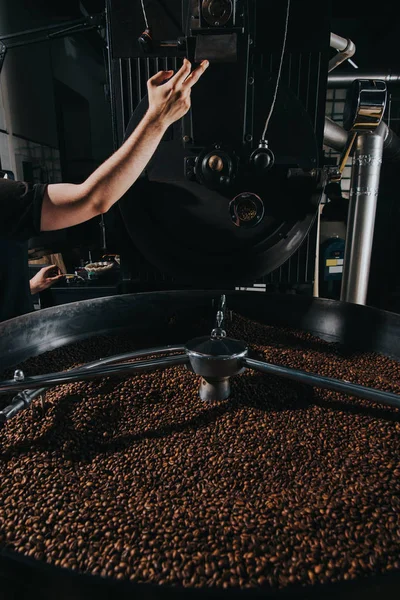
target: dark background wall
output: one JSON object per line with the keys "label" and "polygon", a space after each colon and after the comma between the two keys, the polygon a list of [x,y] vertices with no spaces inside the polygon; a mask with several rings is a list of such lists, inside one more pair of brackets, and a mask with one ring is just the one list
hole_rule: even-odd
{"label": "dark background wall", "polygon": [[[8,50],[1,77],[0,83],[7,97],[9,108],[8,122],[4,128],[15,136],[36,142],[42,145],[61,149],[62,179],[77,181],[85,177],[111,153],[112,145],[109,105],[106,93],[106,71],[104,65],[103,41],[97,33],[89,32]],[[0,13],[1,33],[8,34],[83,17],[79,2],[53,2],[17,0],[0,0]]]}

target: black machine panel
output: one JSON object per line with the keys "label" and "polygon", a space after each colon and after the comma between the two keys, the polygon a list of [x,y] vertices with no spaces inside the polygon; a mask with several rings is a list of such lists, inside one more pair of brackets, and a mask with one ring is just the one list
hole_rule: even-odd
{"label": "black machine panel", "polygon": [[[291,2],[282,70],[278,79],[285,29],[287,3],[264,0],[204,0],[144,1],[145,15],[140,1],[109,0],[109,16],[114,124],[116,141],[119,145],[134,128],[147,110],[146,80],[160,69],[178,69],[186,55],[194,64],[209,56],[210,67],[192,93],[192,109],[188,115],[168,131],[144,174],[119,204],[123,221],[132,243],[132,256],[136,249],[162,273],[199,283],[238,284],[256,279],[278,268],[298,250],[312,225],[321,193],[320,163],[325,107],[325,91],[329,53],[329,17],[327,5],[313,0]],[[263,129],[270,110],[271,115],[264,142]]]}

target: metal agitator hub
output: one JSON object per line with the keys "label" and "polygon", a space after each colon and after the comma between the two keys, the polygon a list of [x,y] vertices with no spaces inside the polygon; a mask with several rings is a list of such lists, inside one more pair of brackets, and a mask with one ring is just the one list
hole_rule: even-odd
{"label": "metal agitator hub", "polygon": [[[281,366],[250,358],[248,346],[244,342],[227,337],[224,327],[226,312],[226,298],[223,294],[219,301],[215,325],[210,335],[194,339],[183,345],[178,345],[152,348],[116,355],[98,360],[65,372],[59,372],[25,378],[21,370],[15,371],[14,379],[0,382],[0,394],[18,392],[9,406],[0,411],[0,423],[4,424],[23,409],[28,407],[35,398],[42,395],[48,388],[67,383],[116,375],[133,375],[143,372],[169,368],[173,366],[183,365],[197,375],[202,377],[199,393],[202,400],[207,401],[225,400],[230,396],[230,378],[248,369],[281,377],[313,386],[355,396],[364,399],[394,406],[400,408],[400,395],[312,373]],[[131,362],[123,361],[145,358],[149,356],[153,358]]]}

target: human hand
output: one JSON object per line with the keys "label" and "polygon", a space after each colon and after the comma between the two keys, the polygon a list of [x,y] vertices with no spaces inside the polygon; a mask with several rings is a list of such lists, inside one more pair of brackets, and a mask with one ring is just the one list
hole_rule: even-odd
{"label": "human hand", "polygon": [[184,62],[180,70],[173,76],[173,71],[161,71],[148,80],[147,84],[149,103],[148,117],[154,119],[158,120],[167,127],[185,115],[190,108],[191,104],[190,96],[192,87],[198,81],[209,65],[209,61],[203,61],[196,69],[191,72],[191,63],[185,58]]}
{"label": "human hand", "polygon": [[30,289],[32,295],[39,293],[47,289],[56,282],[63,278],[64,276],[56,265],[51,265],[41,269],[30,281]]}

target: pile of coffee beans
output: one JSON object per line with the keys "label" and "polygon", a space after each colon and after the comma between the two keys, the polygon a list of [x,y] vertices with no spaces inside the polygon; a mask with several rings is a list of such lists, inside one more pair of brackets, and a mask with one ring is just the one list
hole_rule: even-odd
{"label": "pile of coffee beans", "polygon": [[[400,415],[398,410],[250,371],[234,378],[230,400],[206,404],[198,398],[199,379],[182,366],[128,378],[111,378],[65,385],[47,392],[42,406],[39,401],[13,419],[0,434],[0,545],[55,565],[112,578],[160,584],[205,587],[281,587],[347,580],[400,569]],[[273,362],[400,393],[400,364],[376,354],[351,353],[304,333],[265,326],[234,314],[229,326],[230,336],[250,342],[255,354]],[[70,367],[103,356],[134,349],[136,341],[118,337],[104,337],[63,348],[27,362],[22,368],[29,374]]]}

